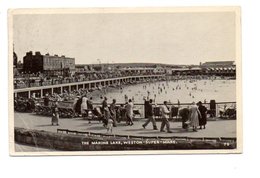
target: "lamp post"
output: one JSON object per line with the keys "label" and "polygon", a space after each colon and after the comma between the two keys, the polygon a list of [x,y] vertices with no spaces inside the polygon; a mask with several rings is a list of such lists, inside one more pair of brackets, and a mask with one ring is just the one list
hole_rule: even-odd
{"label": "lamp post", "polygon": [[27,76],[28,87],[30,87],[30,71],[28,71]]}
{"label": "lamp post", "polygon": [[101,72],[103,69],[103,68],[101,64],[101,59],[97,59],[97,61],[98,61],[101,68]]}

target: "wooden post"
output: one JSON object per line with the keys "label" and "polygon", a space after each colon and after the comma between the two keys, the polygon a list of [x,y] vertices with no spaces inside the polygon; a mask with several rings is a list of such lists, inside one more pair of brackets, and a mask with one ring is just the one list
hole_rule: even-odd
{"label": "wooden post", "polygon": [[40,96],[42,99],[43,95],[43,89],[41,89],[40,92]]}

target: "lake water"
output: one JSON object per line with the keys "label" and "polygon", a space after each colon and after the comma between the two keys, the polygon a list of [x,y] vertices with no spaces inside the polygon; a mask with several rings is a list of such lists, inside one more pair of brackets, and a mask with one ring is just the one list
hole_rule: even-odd
{"label": "lake water", "polygon": [[213,99],[217,102],[236,102],[236,80],[179,80],[177,81],[164,81],[151,83],[137,84],[124,86],[120,89],[121,88],[112,88],[104,89],[101,94],[100,92],[92,93],[94,102],[101,102],[100,98],[94,96],[100,96],[102,95],[108,97],[108,103],[112,103],[112,99],[116,99],[118,103],[124,103],[128,97],[128,99],[134,99],[134,103],[143,103],[143,98],[149,95],[151,99],[155,99],[156,104],[163,103],[164,100],[169,101],[173,103],[177,103],[179,99],[180,103],[188,103],[201,101],[204,102],[204,101],[208,102]]}

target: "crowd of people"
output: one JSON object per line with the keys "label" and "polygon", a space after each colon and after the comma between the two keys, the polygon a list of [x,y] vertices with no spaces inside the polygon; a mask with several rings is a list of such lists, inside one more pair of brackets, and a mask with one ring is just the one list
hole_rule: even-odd
{"label": "crowd of people", "polygon": [[[140,74],[135,72],[129,71],[117,71],[103,72],[99,71],[101,72],[90,72],[86,73],[80,72],[74,74],[70,76],[58,75],[54,76],[46,75],[40,73],[36,74],[24,74],[22,73],[16,76],[15,77],[13,83],[14,81],[14,87],[15,89],[20,88],[35,87],[40,86],[44,86],[60,84],[69,83],[79,82],[96,80],[114,78],[119,77],[123,77],[136,75]],[[157,73],[151,72],[142,72],[141,75],[150,75],[155,74]]]}
{"label": "crowd of people", "polygon": [[[196,105],[194,101],[189,107],[180,109],[179,114],[182,118],[182,127],[183,129],[187,129],[190,127],[196,132],[199,126],[199,129],[204,129],[206,128],[207,118],[207,108],[203,105],[201,101],[199,101]],[[164,101],[162,106],[160,107],[161,117],[162,122],[161,123],[160,132],[165,132],[164,128],[166,127],[166,131],[169,133],[173,133],[172,132],[170,128],[169,118],[171,117],[171,112],[172,112],[169,106],[167,101]],[[152,123],[153,127],[154,130],[158,130],[154,115],[154,108],[153,101],[151,98],[149,101],[145,101],[146,109],[146,114],[148,118],[144,124],[141,126],[145,129],[150,122]]]}
{"label": "crowd of people", "polygon": [[[81,96],[79,95],[74,99],[73,104],[73,109],[76,116],[81,117],[87,118],[92,120],[94,115],[98,117],[100,121],[102,121],[103,125],[107,130],[108,132],[112,132],[113,128],[118,126],[121,121],[125,121],[126,125],[130,126],[134,125],[134,104],[132,99],[128,99],[125,104],[118,105],[115,99],[113,99],[111,104],[108,104],[108,100],[107,97],[100,97],[101,102],[100,106],[94,107],[93,98],[86,95]],[[154,130],[158,130],[157,123],[155,119],[156,114],[155,107],[159,108],[161,122],[160,131],[161,132],[173,133],[172,132],[169,119],[172,118],[172,113],[171,104],[166,101],[164,101],[162,105],[158,106],[154,104],[152,99],[146,98],[144,104],[144,118],[147,119],[142,126],[145,129],[151,121]],[[207,109],[200,100],[196,105],[194,101],[189,107],[184,108],[180,108],[179,112],[177,115],[181,116],[182,122],[182,128],[186,130],[192,127],[192,131],[196,132],[200,129],[205,129],[207,122]],[[53,111],[52,122],[53,125],[53,120],[55,121],[57,126],[59,115],[57,109],[57,105],[55,105],[52,110]],[[44,105],[49,106],[49,101],[48,97],[44,97]]]}
{"label": "crowd of people", "polygon": [[94,107],[93,104],[92,97],[88,98],[87,97],[85,94],[84,96],[80,97],[76,97],[73,103],[73,108],[76,114],[76,115],[84,117],[93,117],[93,114],[99,117],[99,119],[103,122],[103,126],[107,128],[107,130],[112,123],[113,127],[117,127],[117,123],[122,121],[122,120],[126,121],[126,125],[132,126],[133,124],[133,116],[134,116],[133,112],[133,108],[134,106],[132,100],[130,99],[124,104],[126,105],[122,104],[118,106],[115,99],[113,99],[111,104],[109,105],[107,99],[108,101],[107,97],[100,97],[101,101],[102,99],[101,106],[97,107]]}

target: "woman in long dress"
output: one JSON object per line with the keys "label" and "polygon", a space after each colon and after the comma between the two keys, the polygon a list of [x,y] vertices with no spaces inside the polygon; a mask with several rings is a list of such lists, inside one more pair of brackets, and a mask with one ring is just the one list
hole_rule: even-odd
{"label": "woman in long dress", "polygon": [[193,102],[190,108],[190,126],[193,127],[193,131],[197,132],[195,131],[197,131],[197,127],[199,126],[199,117],[201,117],[201,114],[197,106],[196,104],[195,106],[195,102]]}
{"label": "woman in long dress", "polygon": [[125,107],[126,111],[127,125],[128,125],[132,126],[133,124],[133,106],[134,106],[132,101],[130,98],[129,101],[126,105]]}
{"label": "woman in long dress", "polygon": [[85,114],[87,109],[88,109],[87,106],[87,97],[84,96],[82,99],[81,108],[81,113],[82,115]]}

